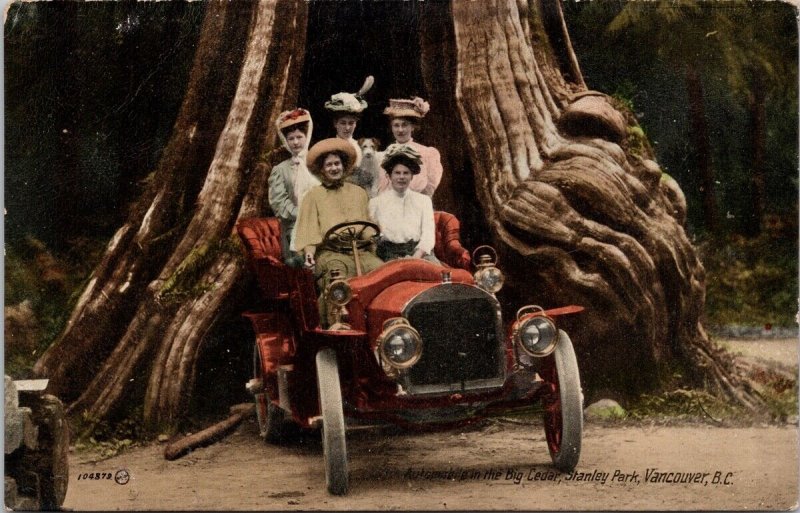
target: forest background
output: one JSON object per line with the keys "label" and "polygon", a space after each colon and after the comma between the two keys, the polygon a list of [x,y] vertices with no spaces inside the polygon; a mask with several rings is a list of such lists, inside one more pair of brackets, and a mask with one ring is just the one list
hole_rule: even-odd
{"label": "forest background", "polygon": [[[687,232],[698,247],[707,272],[706,326],[713,333],[739,329],[762,334],[796,328],[797,298],[798,111],[797,96],[797,12],[791,5],[777,2],[729,3],[730,7],[688,1],[638,6],[617,2],[565,2],[562,7],[587,86],[607,93],[634,111],[644,132],[629,137],[653,146],[659,165],[679,183],[688,200]],[[127,218],[127,209],[148,182],[169,137],[184,94],[205,8],[198,2],[66,4],[18,3],[8,7],[5,22],[5,285],[6,329],[20,329],[12,347],[6,334],[6,373],[25,378],[33,362],[61,332],[73,305],[116,228]],[[364,76],[319,71],[348,68],[348,57],[367,61],[360,66],[381,72],[380,58],[362,54],[357,38],[349,38],[335,56],[308,47],[298,102],[319,115],[314,139],[333,135],[322,114],[321,102],[333,92],[356,90]],[[213,333],[203,358],[220,362],[213,380],[198,379],[198,396],[214,404],[211,382],[241,389],[241,370],[248,367],[249,345],[240,342],[251,337],[245,324],[232,318]],[[380,112],[388,97],[425,95],[420,70],[393,65],[406,78],[404,90],[382,90],[380,80],[367,98],[374,106],[363,118],[356,135],[389,139],[388,128]],[[412,25],[420,23],[413,2],[357,2],[337,4],[337,17],[353,27],[372,17],[394,15]],[[309,31],[331,28],[322,10],[309,18]],[[415,38],[407,39],[408,52],[418,51]],[[389,24],[387,37],[404,37]]]}

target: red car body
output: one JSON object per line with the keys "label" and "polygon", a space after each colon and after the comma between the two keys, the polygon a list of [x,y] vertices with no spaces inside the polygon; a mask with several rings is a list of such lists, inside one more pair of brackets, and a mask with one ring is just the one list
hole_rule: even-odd
{"label": "red car body", "polygon": [[[318,357],[323,352],[330,357],[338,378],[341,407],[334,404],[333,411],[342,410],[345,417],[389,421],[411,428],[456,425],[520,407],[542,406],[549,450],[557,467],[570,471],[578,461],[582,423],[580,383],[570,341],[562,331],[557,336],[557,350],[538,358],[522,354],[517,333],[532,317],[544,317],[555,326],[553,317],[583,310],[575,306],[546,311],[533,307],[510,322],[502,321],[501,306],[493,294],[477,286],[470,255],[459,242],[459,221],[449,213],[436,212],[437,239],[435,253],[443,266],[417,259],[394,260],[367,274],[347,280],[353,295],[347,304],[347,325],[334,330],[321,328],[314,279],[310,270],[289,267],[281,261],[279,224],[276,218],[242,219],[236,227],[265,300],[261,309],[245,313],[255,330],[254,378],[248,386],[255,395],[263,434],[276,426],[271,423],[288,421],[306,429],[316,426],[321,417],[323,430],[327,432],[326,393],[337,386],[323,383]],[[385,322],[401,318],[414,327],[421,337],[422,350],[418,361],[408,368],[396,369],[382,361],[378,345],[385,330]],[[338,494],[347,492],[346,461],[330,464],[327,459],[340,457],[326,446],[329,491]],[[344,428],[340,447],[344,450]]]}

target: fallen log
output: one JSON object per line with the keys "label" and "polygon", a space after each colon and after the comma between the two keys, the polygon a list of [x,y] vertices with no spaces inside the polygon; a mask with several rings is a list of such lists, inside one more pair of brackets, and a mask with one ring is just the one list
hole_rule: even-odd
{"label": "fallen log", "polygon": [[216,442],[234,429],[241,421],[254,413],[254,404],[242,404],[231,407],[231,416],[197,433],[192,434],[166,446],[164,450],[164,458],[171,461],[181,457],[197,448],[206,446]]}

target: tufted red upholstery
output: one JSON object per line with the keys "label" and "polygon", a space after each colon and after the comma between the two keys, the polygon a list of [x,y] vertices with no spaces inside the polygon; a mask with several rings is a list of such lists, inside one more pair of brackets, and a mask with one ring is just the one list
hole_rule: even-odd
{"label": "tufted red upholstery", "polygon": [[267,297],[278,298],[287,298],[289,291],[289,278],[288,267],[283,263],[282,258],[280,224],[277,218],[271,217],[269,218],[245,218],[238,221],[236,227],[237,232],[244,246],[248,263],[256,276],[260,287]]}
{"label": "tufted red upholstery", "polygon": [[[441,282],[443,267],[421,259],[397,259],[387,263],[365,275],[350,278],[349,282],[357,298],[365,308],[370,304],[376,295],[390,286],[405,281],[428,282]],[[472,274],[462,269],[453,269],[451,273],[451,280],[455,283],[473,283]]]}
{"label": "tufted red upholstery", "polygon": [[[237,232],[244,246],[248,262],[256,275],[260,287],[269,298],[288,298],[291,269],[285,265],[282,259],[280,225],[277,218],[245,218],[238,221],[236,227]],[[441,262],[451,267],[470,270],[471,263],[470,254],[460,243],[460,223],[456,217],[446,212],[438,211],[434,213],[436,228],[436,240],[434,253]]]}
{"label": "tufted red upholstery", "polygon": [[274,263],[282,263],[281,258],[282,253],[281,248],[281,237],[279,219],[272,217],[268,218],[250,218],[240,219],[237,223],[236,229],[238,234],[246,248],[249,259],[254,260],[265,258]]}
{"label": "tufted red upholstery", "polygon": [[471,266],[471,260],[469,252],[461,245],[460,238],[460,222],[455,216],[447,212],[441,211],[435,211],[434,215],[436,227],[436,241],[434,249],[435,256],[443,263],[455,268],[461,268],[469,271]]}

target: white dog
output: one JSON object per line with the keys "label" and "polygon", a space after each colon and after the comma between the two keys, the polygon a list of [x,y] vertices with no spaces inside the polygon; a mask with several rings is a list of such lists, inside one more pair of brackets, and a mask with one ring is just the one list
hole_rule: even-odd
{"label": "white dog", "polygon": [[378,151],[381,142],[375,138],[361,138],[357,141],[362,151],[362,159],[360,164],[348,179],[351,182],[364,188],[367,192],[369,197],[372,198],[376,196],[381,179],[382,168],[380,166],[384,152]]}

